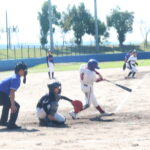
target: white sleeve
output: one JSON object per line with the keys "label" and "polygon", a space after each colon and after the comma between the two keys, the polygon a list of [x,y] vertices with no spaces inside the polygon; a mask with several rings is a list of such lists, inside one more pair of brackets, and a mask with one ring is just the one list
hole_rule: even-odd
{"label": "white sleeve", "polygon": [[82,64],[80,67],[80,75],[82,72],[83,74],[86,68],[86,64]]}

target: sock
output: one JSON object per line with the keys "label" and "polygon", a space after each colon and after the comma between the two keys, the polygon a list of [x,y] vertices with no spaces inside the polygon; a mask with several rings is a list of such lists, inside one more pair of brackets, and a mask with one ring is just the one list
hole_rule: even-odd
{"label": "sock", "polygon": [[48,72],[49,79],[51,79],[50,72]]}
{"label": "sock", "polygon": [[134,77],[136,73],[134,72],[133,71],[132,77]]}
{"label": "sock", "polygon": [[96,109],[101,113],[105,113],[105,111],[99,106],[97,106]]}
{"label": "sock", "polygon": [[133,73],[131,72],[129,72],[128,77],[131,77],[129,76]]}
{"label": "sock", "polygon": [[54,80],[54,72],[52,72],[52,77]]}

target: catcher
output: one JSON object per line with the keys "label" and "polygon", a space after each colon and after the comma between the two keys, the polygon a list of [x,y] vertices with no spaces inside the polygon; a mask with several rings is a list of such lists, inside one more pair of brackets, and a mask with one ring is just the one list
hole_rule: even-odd
{"label": "catcher", "polygon": [[[59,102],[60,99],[63,99],[69,101],[73,106],[75,105],[73,104],[78,105],[78,104],[74,104],[76,103],[79,103],[76,101],[74,101],[64,96],[61,96],[61,83],[59,82],[54,82],[48,85],[49,93],[44,95],[39,101],[36,107],[36,113],[39,120],[39,125],[42,126],[58,126],[64,124],[65,124],[66,119],[63,115],[58,112]],[[81,106],[77,106],[79,107]]]}
{"label": "catcher", "polygon": [[[87,65],[81,65],[80,70],[80,75],[81,89],[85,96],[85,99],[86,103],[83,108],[82,110],[84,110],[90,107],[91,103],[92,103],[99,112],[101,115],[102,116],[110,116],[114,114],[106,112],[105,112],[99,104],[95,97],[93,87],[94,82],[99,82],[103,80],[104,80],[101,74],[94,69],[99,69],[98,64],[98,63],[95,59],[91,59],[89,60]],[[74,120],[75,119],[77,118],[77,113],[81,111],[75,112],[76,111],[71,111],[70,114]]]}

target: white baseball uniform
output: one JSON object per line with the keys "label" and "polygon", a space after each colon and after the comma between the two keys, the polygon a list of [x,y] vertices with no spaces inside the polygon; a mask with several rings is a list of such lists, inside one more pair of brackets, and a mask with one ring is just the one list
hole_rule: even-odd
{"label": "white baseball uniform", "polygon": [[81,89],[85,95],[85,98],[86,104],[90,105],[92,103],[95,107],[99,106],[99,105],[95,97],[93,89],[93,83],[96,81],[97,77],[96,79],[96,74],[95,72],[88,69],[86,64],[82,64],[80,67],[80,75]]}
{"label": "white baseball uniform", "polygon": [[[136,57],[133,55],[131,55],[128,60],[126,64],[127,68],[133,72],[135,72],[136,74],[137,70],[136,65],[137,57]],[[131,68],[130,66],[131,64]],[[130,63],[130,64],[129,65],[129,63]]]}

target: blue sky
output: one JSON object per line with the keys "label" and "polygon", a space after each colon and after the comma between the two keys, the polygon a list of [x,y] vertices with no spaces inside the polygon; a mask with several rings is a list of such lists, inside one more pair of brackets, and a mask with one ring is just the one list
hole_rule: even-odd
{"label": "blue sky", "polygon": [[[39,10],[40,12],[42,4],[46,0],[0,0],[0,7],[1,5],[0,14],[0,30],[5,29],[5,13],[7,10],[8,16],[8,22],[10,26],[18,26],[19,30],[18,34],[12,34],[12,43],[39,43],[40,30],[39,29],[39,23],[37,19],[37,14]],[[143,39],[140,28],[141,24],[140,22],[143,21],[145,25],[150,27],[149,11],[149,7],[148,0],[97,0],[98,18],[105,22],[106,22],[106,16],[110,14],[111,9],[116,8],[114,7],[118,6],[123,10],[133,11],[135,16],[135,18],[134,29],[132,33],[127,35],[127,42],[142,41]],[[93,14],[94,10],[94,6],[93,1],[95,0],[51,0],[53,5],[54,4],[58,6],[57,7],[60,12],[65,11],[68,5],[74,5],[72,4],[78,5],[82,2],[84,2],[87,9]],[[62,40],[62,36],[61,31],[59,28],[54,35],[54,39],[55,43],[63,41]],[[108,40],[112,42],[116,42],[117,40],[117,36],[116,32],[112,29],[111,30],[111,35],[109,39]],[[0,33],[0,44],[5,44],[6,40],[5,33]],[[88,36],[84,36],[84,40],[89,41],[89,40],[93,42],[93,37]],[[72,33],[68,33],[66,37],[67,40],[73,39],[73,37]]]}

